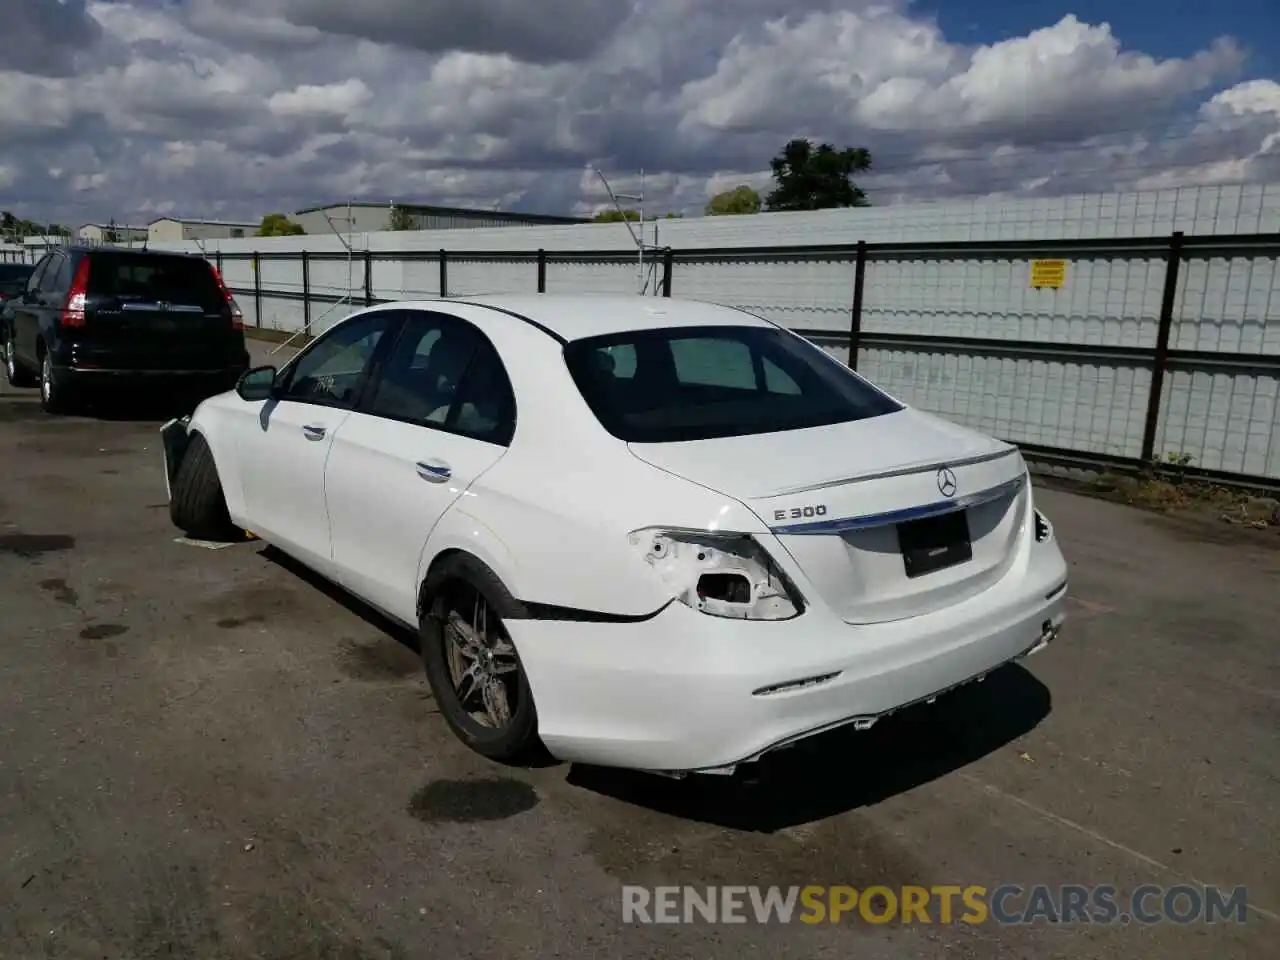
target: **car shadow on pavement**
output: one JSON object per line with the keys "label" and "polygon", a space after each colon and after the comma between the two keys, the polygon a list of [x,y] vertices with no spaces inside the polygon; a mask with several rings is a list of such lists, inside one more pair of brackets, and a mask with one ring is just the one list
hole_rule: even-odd
{"label": "car shadow on pavement", "polygon": [[163,423],[169,419],[190,414],[207,395],[199,392],[179,391],[126,391],[87,397],[64,414],[49,414],[41,408],[38,393],[33,390],[22,393],[6,394],[0,400],[0,422],[30,422],[92,420],[115,422]]}
{"label": "car shadow on pavement", "polygon": [[984,682],[966,685],[930,705],[915,706],[880,722],[869,731],[859,732],[847,727],[807,740],[741,768],[732,776],[700,775],[678,780],[641,772],[573,765],[566,782],[621,801],[676,816],[738,830],[767,833],[820,820],[881,801],[943,777],[1007,745],[1035,728],[1051,712],[1051,692],[1022,665],[1009,665],[989,675]]}
{"label": "car shadow on pavement", "polygon": [[118,422],[153,422],[159,425],[170,419],[191,414],[206,395],[187,391],[155,391],[131,390],[126,392],[117,392],[97,397],[88,398],[74,411],[74,415],[84,418]]}
{"label": "car shadow on pavement", "polygon": [[[674,816],[739,830],[766,833],[813,822],[876,803],[947,775],[1015,741],[1035,728],[1051,712],[1051,692],[1022,665],[1013,664],[995,671],[980,683],[969,683],[932,703],[910,707],[861,733],[848,727],[817,736],[742,767],[733,776],[699,775],[677,780],[646,772],[572,764],[568,770],[566,784]],[[273,546],[264,545],[258,555],[293,575],[414,652],[419,653],[418,635]],[[560,763],[542,752],[522,760],[520,766],[546,768]]]}
{"label": "car shadow on pavement", "polygon": [[416,633],[367,604],[315,571],[270,544],[264,544],[259,554],[263,559],[278,566],[323,594],[376,629],[385,633],[414,652],[420,652]]}

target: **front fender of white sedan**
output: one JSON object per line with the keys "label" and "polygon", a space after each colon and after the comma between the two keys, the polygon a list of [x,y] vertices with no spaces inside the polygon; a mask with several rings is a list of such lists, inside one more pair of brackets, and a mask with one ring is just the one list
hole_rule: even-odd
{"label": "front fender of white sedan", "polygon": [[231,519],[236,525],[244,526],[244,499],[238,462],[239,446],[235,432],[235,422],[244,415],[232,405],[246,406],[235,394],[222,394],[202,401],[190,417],[187,427],[188,435],[201,434],[211,451]]}

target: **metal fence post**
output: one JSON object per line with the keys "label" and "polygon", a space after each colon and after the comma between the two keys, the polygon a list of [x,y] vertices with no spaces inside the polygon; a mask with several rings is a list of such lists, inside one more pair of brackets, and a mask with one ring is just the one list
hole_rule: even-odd
{"label": "metal fence post", "polygon": [[1140,459],[1145,462],[1151,462],[1155,455],[1155,443],[1158,430],[1164,378],[1167,365],[1184,234],[1179,230],[1172,234],[1167,255],[1167,262],[1152,369],[1148,401]]}
{"label": "metal fence post", "polygon": [[663,253],[662,296],[668,298],[672,296],[672,279],[674,264],[674,252],[671,247],[666,247]]}
{"label": "metal fence post", "polygon": [[302,279],[304,331],[309,333],[311,315],[309,253],[306,249],[301,254]]}
{"label": "metal fence post", "polygon": [[363,254],[364,268],[364,291],[365,305],[370,307],[373,303],[372,270],[372,258],[371,251],[366,249]]}
{"label": "metal fence post", "polygon": [[439,294],[442,299],[448,297],[448,257],[446,249],[440,249],[439,254]]}
{"label": "metal fence post", "polygon": [[851,310],[847,365],[852,371],[857,369],[859,342],[861,329],[867,257],[867,242],[858,240],[856,251],[853,298]]}
{"label": "metal fence post", "polygon": [[262,326],[262,295],[261,272],[261,258],[259,253],[255,251],[252,255],[252,260],[254,280],[255,322],[255,326],[261,328]]}
{"label": "metal fence post", "polygon": [[221,249],[215,251],[215,265],[220,278],[223,274],[223,259]]}
{"label": "metal fence post", "polygon": [[546,293],[546,267],[547,265],[545,249],[540,248],[537,252],[537,293]]}

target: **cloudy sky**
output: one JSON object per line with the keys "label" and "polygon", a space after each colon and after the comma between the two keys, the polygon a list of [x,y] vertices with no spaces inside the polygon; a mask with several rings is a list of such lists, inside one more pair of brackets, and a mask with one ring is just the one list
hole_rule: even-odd
{"label": "cloudy sky", "polygon": [[355,197],[555,213],[588,212],[603,200],[585,165],[602,166],[620,190],[635,192],[631,174],[644,167],[650,208],[698,213],[711,193],[745,182],[765,187],[769,158],[793,135],[870,148],[876,173],[859,182],[877,204],[987,193],[1049,193],[1280,180],[1280,3],[1271,0],[558,0],[0,0],[0,207],[37,220],[144,222],[164,214],[247,218]]}

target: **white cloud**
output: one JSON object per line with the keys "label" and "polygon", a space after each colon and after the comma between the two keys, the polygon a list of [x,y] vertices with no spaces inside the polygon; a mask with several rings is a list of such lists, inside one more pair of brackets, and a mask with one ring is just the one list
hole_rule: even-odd
{"label": "white cloud", "polygon": [[0,204],[36,218],[73,221],[180,211],[249,217],[352,196],[559,212],[595,210],[608,199],[584,165],[604,167],[622,192],[637,192],[634,173],[643,167],[648,209],[699,212],[713,192],[746,183],[766,191],[769,159],[793,135],[871,148],[875,171],[860,181],[875,203],[962,194],[1066,192],[1152,185],[1254,181],[1280,176],[1280,83],[1238,77],[1248,63],[1235,41],[1206,38],[1201,52],[1164,59],[1128,47],[1109,27],[1068,16],[1019,37],[976,47],[956,40],[906,0],[736,0],[732,6],[699,0],[478,0],[462,5],[441,0],[67,0],[56,5],[0,0],[7,36],[41,51],[40,60],[7,54],[0,72],[0,135],[5,145]]}
{"label": "white cloud", "polygon": [[282,117],[333,116],[346,117],[368,104],[373,98],[372,92],[362,80],[350,78],[339,83],[316,85],[301,85],[293,89],[272,94],[267,101],[267,107],[272,113]]}

